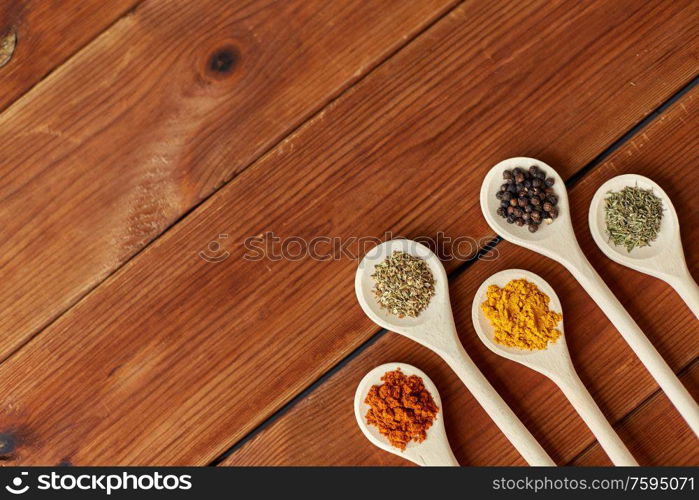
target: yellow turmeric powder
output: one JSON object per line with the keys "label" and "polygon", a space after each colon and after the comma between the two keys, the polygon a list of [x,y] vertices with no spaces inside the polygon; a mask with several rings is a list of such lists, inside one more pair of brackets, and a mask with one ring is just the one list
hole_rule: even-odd
{"label": "yellow turmeric powder", "polygon": [[494,329],[494,340],[498,343],[505,346],[528,350],[537,350],[546,349],[549,342],[554,342],[561,336],[561,332],[555,328],[562,318],[561,314],[549,310],[549,297],[538,289],[536,285],[524,279],[511,280],[503,289],[494,284],[488,287],[486,301],[481,304],[481,308]]}

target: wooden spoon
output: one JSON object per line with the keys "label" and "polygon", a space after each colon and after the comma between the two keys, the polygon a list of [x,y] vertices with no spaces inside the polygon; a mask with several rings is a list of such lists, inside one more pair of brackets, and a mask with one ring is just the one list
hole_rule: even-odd
{"label": "wooden spoon", "polygon": [[499,355],[522,364],[545,375],[556,383],[591,430],[602,447],[615,465],[630,466],[638,465],[635,460],[598,407],[575,371],[567,349],[562,320],[557,328],[562,334],[560,338],[543,350],[525,350],[504,346],[494,341],[494,330],[482,310],[481,304],[486,301],[487,288],[491,285],[496,285],[501,288],[512,280],[525,279],[535,285],[550,298],[549,308],[553,311],[561,313],[561,304],[555,292],[549,284],[536,274],[518,269],[509,269],[497,273],[485,280],[476,293],[472,307],[472,316],[474,327],[479,337],[489,349]]}
{"label": "wooden spoon", "polygon": [[[437,388],[428,376],[414,366],[402,363],[388,363],[375,368],[365,375],[358,385],[355,395],[354,403],[355,417],[360,428],[369,441],[377,447],[411,461],[422,466],[459,466],[458,462],[454,456],[448,441],[444,424],[442,403]],[[403,451],[389,443],[387,438],[380,433],[377,427],[370,425],[365,421],[369,406],[364,402],[371,387],[382,384],[381,378],[385,373],[399,368],[406,376],[416,375],[422,378],[425,388],[432,396],[439,410],[432,425],[427,431],[427,438],[421,443],[411,441]]]}
{"label": "wooden spoon", "polygon": [[[459,341],[454,322],[449,297],[447,274],[439,258],[427,247],[411,240],[396,239],[388,241],[374,248],[365,256],[358,267],[355,279],[355,290],[360,305],[368,316],[381,327],[396,332],[416,341],[435,352],[452,368],[489,415],[528,463],[532,465],[555,465],[540,445],[486,379],[470,358]],[[435,293],[426,309],[416,318],[405,317],[400,318],[390,313],[379,305],[373,293],[374,281],[372,276],[375,266],[391,255],[396,249],[424,259],[428,265],[435,279]]]}
{"label": "wooden spoon", "polygon": [[[635,322],[588,261],[580,248],[574,233],[570,216],[567,192],[564,182],[552,167],[536,159],[523,157],[506,159],[493,167],[485,177],[481,188],[480,201],[482,211],[487,222],[494,231],[507,241],[539,253],[558,262],[567,268],[611,321],[657,382],[697,436],[699,436],[699,407],[692,397]],[[555,193],[558,197],[559,217],[550,225],[543,224],[537,233],[530,233],[527,228],[509,224],[495,212],[501,202],[494,196],[502,182],[502,174],[504,170],[520,167],[526,169],[535,164],[546,172],[547,176],[555,179]]]}
{"label": "wooden spoon", "polygon": [[[646,274],[662,279],[675,289],[699,320],[699,287],[692,277],[688,269],[683,251],[677,214],[669,197],[655,182],[643,176],[634,174],[625,174],[610,179],[599,188],[592,199],[589,211],[589,226],[593,239],[604,254],[615,262]],[[605,221],[605,199],[610,191],[619,191],[628,186],[652,190],[653,194],[661,199],[664,211],[657,239],[645,247],[636,247],[629,252],[625,247],[615,245],[609,239]]]}

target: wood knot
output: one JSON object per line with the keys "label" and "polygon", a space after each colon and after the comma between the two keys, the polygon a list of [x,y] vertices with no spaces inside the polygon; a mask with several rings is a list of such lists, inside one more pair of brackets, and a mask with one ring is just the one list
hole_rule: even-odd
{"label": "wood knot", "polygon": [[16,441],[15,437],[11,434],[7,433],[0,433],[0,456],[4,456],[13,453],[16,447]]}
{"label": "wood knot", "polygon": [[11,29],[10,31],[0,35],[0,68],[1,68],[11,61],[16,46],[17,40],[16,32]]}
{"label": "wood knot", "polygon": [[233,72],[240,58],[240,54],[236,48],[231,46],[227,46],[219,49],[212,54],[209,59],[208,66],[209,70],[216,75],[223,76],[227,75]]}

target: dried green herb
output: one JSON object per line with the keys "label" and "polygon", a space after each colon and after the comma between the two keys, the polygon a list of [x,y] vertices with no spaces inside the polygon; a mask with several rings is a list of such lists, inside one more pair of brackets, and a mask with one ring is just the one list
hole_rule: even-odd
{"label": "dried green herb", "polygon": [[435,292],[435,281],[427,263],[422,259],[401,251],[394,251],[392,255],[376,266],[372,277],[375,282],[374,293],[379,304],[393,314],[401,318],[406,316],[415,318],[428,307],[431,298]]}
{"label": "dried green herb", "polygon": [[648,246],[656,239],[661,223],[663,208],[661,199],[654,195],[651,189],[646,189],[628,186],[617,192],[610,192],[605,199],[605,220],[610,241],[619,246],[625,246],[629,253],[633,248]]}

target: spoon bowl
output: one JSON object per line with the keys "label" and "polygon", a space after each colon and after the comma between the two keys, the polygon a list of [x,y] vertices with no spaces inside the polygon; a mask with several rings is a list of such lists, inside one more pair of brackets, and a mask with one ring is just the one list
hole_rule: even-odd
{"label": "spoon bowl", "polygon": [[486,301],[488,286],[495,285],[501,288],[512,280],[524,279],[536,285],[538,289],[549,297],[549,309],[560,314],[562,310],[560,302],[553,288],[541,277],[531,272],[519,269],[509,269],[497,273],[485,280],[476,292],[472,306],[472,319],[477,335],[488,349],[508,359],[515,361],[543,374],[556,383],[592,431],[600,444],[610,457],[615,465],[638,465],[635,460],[604,416],[575,371],[566,345],[562,319],[556,327],[562,334],[555,342],[549,343],[545,349],[537,350],[525,350],[498,344],[495,340],[494,329],[481,308],[481,304]]}
{"label": "spoon bowl", "polygon": [[[545,254],[551,250],[555,250],[557,244],[561,238],[567,237],[573,232],[569,216],[569,206],[567,193],[563,180],[555,170],[542,161],[533,158],[523,157],[517,157],[504,160],[492,167],[483,180],[480,193],[480,203],[483,214],[490,227],[500,236],[511,242],[532,250],[535,246],[537,251]],[[498,216],[496,212],[501,203],[495,196],[504,181],[502,175],[505,170],[511,170],[517,167],[527,169],[531,166],[536,166],[546,173],[546,176],[554,179],[554,187],[558,200],[557,206],[559,215],[551,224],[542,224],[537,232],[531,233],[525,225],[521,227],[507,222],[505,218]]]}
{"label": "spoon bowl", "polygon": [[561,336],[555,343],[549,343],[546,350],[528,350],[502,345],[495,341],[494,330],[481,308],[481,304],[486,301],[487,288],[492,284],[502,288],[512,280],[523,279],[535,284],[540,290],[550,298],[549,309],[560,314],[562,309],[558,297],[552,287],[544,280],[534,273],[520,269],[508,269],[496,273],[483,282],[475,294],[472,306],[472,318],[475,331],[482,342],[492,351],[501,356],[525,365],[551,378],[556,376],[559,370],[555,362],[552,366],[552,360],[570,360],[565,340],[562,320],[556,328],[561,332]]}
{"label": "spoon bowl", "polygon": [[[646,177],[634,174],[624,174],[613,178],[604,183],[596,192],[591,202],[589,213],[589,224],[592,237],[602,252],[616,262],[643,272],[656,267],[658,263],[649,261],[669,252],[673,257],[679,240],[679,225],[676,212],[669,197],[656,183]],[[628,186],[637,187],[652,191],[654,195],[661,199],[663,208],[663,214],[659,231],[656,239],[649,246],[633,248],[629,253],[624,246],[615,245],[610,239],[606,229],[605,214],[605,199],[610,192],[619,191]]]}
{"label": "spoon bowl", "polygon": [[[358,300],[365,313],[376,323],[383,328],[406,335],[417,336],[424,332],[424,326],[441,321],[447,313],[451,315],[449,303],[448,282],[446,272],[439,258],[427,247],[413,240],[405,239],[393,239],[378,245],[368,252],[360,263],[355,278],[355,289]],[[392,255],[396,251],[401,251],[420,258],[426,262],[435,280],[435,293],[426,309],[415,318],[407,317],[400,318],[381,306],[376,299],[373,291],[375,283],[372,277],[376,266]]]}
{"label": "spoon bowl", "polygon": [[[634,174],[625,174],[613,178],[604,183],[596,192],[590,204],[588,222],[593,239],[602,252],[613,261],[640,272],[662,279],[672,286],[682,297],[693,312],[699,319],[699,289],[691,276],[687,267],[682,247],[678,216],[670,198],[661,187],[649,178]],[[636,247],[629,251],[623,246],[615,245],[610,239],[606,228],[605,213],[605,199],[610,192],[620,191],[627,186],[637,187],[651,191],[662,201],[663,213],[657,238],[648,246]]]}
{"label": "spoon bowl", "polygon": [[[378,366],[365,375],[359,384],[355,393],[354,406],[356,420],[362,432],[372,444],[384,450],[422,466],[455,466],[459,465],[449,445],[444,424],[442,402],[436,386],[426,374],[414,366],[402,363],[389,363]],[[366,422],[366,415],[370,408],[364,401],[372,386],[383,384],[381,378],[385,373],[399,369],[407,376],[416,375],[422,379],[426,390],[430,393],[439,409],[431,427],[427,431],[427,438],[422,442],[410,441],[403,450],[391,445],[387,438],[380,433],[377,427],[370,425]]]}

